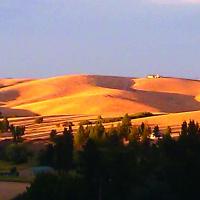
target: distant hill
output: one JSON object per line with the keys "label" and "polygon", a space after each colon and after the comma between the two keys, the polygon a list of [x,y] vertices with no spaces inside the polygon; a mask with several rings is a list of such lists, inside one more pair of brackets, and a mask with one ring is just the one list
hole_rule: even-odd
{"label": "distant hill", "polygon": [[169,113],[184,112],[200,110],[200,81],[175,78],[159,78],[155,79],[122,77],[91,75],[70,75],[66,76],[32,80],[28,79],[0,79],[0,111],[6,114],[16,116],[47,115],[73,114],[116,115],[120,115],[126,113],[133,113],[146,111],[160,113]]}

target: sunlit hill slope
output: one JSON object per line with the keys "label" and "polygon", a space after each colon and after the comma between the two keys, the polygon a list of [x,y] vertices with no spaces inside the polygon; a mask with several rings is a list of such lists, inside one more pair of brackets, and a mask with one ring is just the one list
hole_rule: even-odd
{"label": "sunlit hill slope", "polygon": [[31,79],[0,79],[0,111],[7,115],[18,116],[45,115],[77,114],[116,115],[120,115],[126,113],[132,113],[145,111],[154,112],[171,113],[193,111],[200,110],[200,81],[174,78],[162,78],[154,79],[142,78],[120,77],[89,75],[69,75],[67,76],[55,77],[51,78],[30,80]]}

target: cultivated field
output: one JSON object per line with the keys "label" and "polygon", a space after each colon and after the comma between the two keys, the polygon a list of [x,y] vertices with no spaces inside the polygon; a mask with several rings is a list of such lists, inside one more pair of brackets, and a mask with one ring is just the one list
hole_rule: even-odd
{"label": "cultivated field", "polygon": [[[11,118],[9,119],[10,123],[16,125],[25,126],[26,130],[24,138],[28,141],[37,140],[41,140],[48,139],[50,134],[51,130],[55,129],[58,133],[62,133],[63,130],[66,122],[71,122],[74,124],[73,128],[74,132],[76,131],[81,121],[86,120],[94,121],[98,118],[97,117],[96,115],[60,115],[56,116],[45,116],[43,117],[44,119],[43,123],[39,124],[35,123],[35,119],[38,117],[31,117]],[[188,121],[191,119],[195,119],[195,120],[200,122],[200,111],[194,111],[196,112],[191,112],[171,114],[167,114],[156,116],[136,119],[132,120],[132,124],[135,125],[139,125],[143,122],[149,125],[153,128],[155,125],[159,125],[162,132],[167,126],[171,126],[173,135],[175,136],[179,134],[181,125],[184,120]],[[10,139],[12,138],[10,133],[0,134],[0,140]],[[108,128],[112,125],[117,126],[117,125],[120,121],[119,122],[105,123],[104,124],[105,127]]]}
{"label": "cultivated field", "polygon": [[[122,116],[126,113],[134,113],[148,111],[148,112],[164,114],[165,115],[134,120],[131,122],[138,124],[145,122],[152,126],[159,124],[161,129],[165,129],[168,125],[172,127],[174,134],[179,133],[181,123],[185,120],[193,119],[200,122],[200,89],[200,81],[175,78],[161,78],[155,79],[123,77],[105,76],[91,75],[72,75],[42,79],[0,79],[0,110],[4,116],[13,116],[8,120],[15,125],[22,125],[26,126],[26,133],[24,138],[28,140],[47,139],[51,130],[55,129],[59,132],[63,131],[64,123],[70,121],[74,123],[74,130],[76,130],[79,122],[85,119],[94,120],[99,115],[110,117]],[[44,122],[40,124],[35,124],[35,118],[39,115],[44,116]],[[0,135],[1,140],[11,138],[11,135],[9,133]],[[108,128],[112,123],[104,124]],[[115,121],[114,125],[118,124]]]}

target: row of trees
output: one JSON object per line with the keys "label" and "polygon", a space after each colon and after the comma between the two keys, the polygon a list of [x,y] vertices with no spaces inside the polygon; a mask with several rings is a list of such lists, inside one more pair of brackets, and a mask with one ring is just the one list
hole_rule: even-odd
{"label": "row of trees", "polygon": [[[150,137],[153,136],[156,138],[158,138],[162,137],[161,130],[160,132],[159,126],[155,126],[153,130],[147,124],[143,123],[139,126],[133,126],[131,122],[131,118],[130,118],[127,113],[123,118],[121,123],[120,123],[115,127],[112,125],[110,128],[106,129],[103,125],[101,115],[98,119],[95,125],[91,125],[83,126],[81,123],[78,129],[76,134],[74,136],[74,143],[76,148],[81,148],[87,141],[90,138],[96,141],[101,142],[108,141],[106,142],[119,143],[136,141],[140,141],[144,143],[150,141]],[[171,129],[172,128],[168,127],[167,128],[164,132],[164,134],[171,134]]]}
{"label": "row of trees", "polygon": [[[169,127],[162,133],[157,125],[152,129],[147,125],[143,123],[139,126],[133,126],[128,115],[125,115],[121,123],[115,127],[113,126],[106,130],[103,124],[100,116],[94,126],[85,126],[81,125],[75,134],[70,126],[64,129],[63,134],[58,134],[56,130],[52,130],[50,134],[50,143],[39,153],[39,164],[51,166],[57,170],[58,174],[42,174],[38,176],[25,193],[15,199],[21,200],[42,199],[55,200],[53,199],[90,200],[96,199],[103,200],[108,200],[113,199],[120,200],[139,199],[137,200],[154,199],[181,199],[196,198],[198,195],[198,185],[200,178],[200,129],[199,124],[192,120],[188,123],[183,121],[179,137],[175,139],[171,137],[171,128]],[[150,138],[152,134],[157,139],[156,142]]]}
{"label": "row of trees", "polygon": [[13,141],[16,143],[20,142],[22,141],[22,137],[25,133],[25,126],[15,126],[11,124],[10,124],[9,120],[5,117],[0,121],[0,132],[2,133],[11,132],[13,137]]}
{"label": "row of trees", "polygon": [[[132,144],[138,144],[147,145],[158,144],[161,140],[172,141],[171,133],[172,133],[171,127],[168,126],[162,134],[158,125],[153,128],[153,131],[147,124],[143,123],[139,126],[133,126],[130,119],[128,115],[126,114],[123,119],[121,124],[118,124],[117,127],[111,126],[108,130],[103,126],[101,117],[99,117],[95,125],[84,126],[80,124],[80,125],[76,133],[74,133],[71,125],[69,125],[69,128],[65,128],[62,135],[58,135],[57,130],[52,130],[50,134],[50,139],[51,143],[48,144],[45,150],[41,151],[39,157],[39,161],[41,165],[48,165],[53,167],[58,170],[65,171],[69,171],[73,165],[73,152],[82,151],[88,142],[89,141],[93,141],[100,146],[110,146],[114,147],[125,146]],[[182,125],[180,135],[180,139],[183,139],[188,136],[192,136],[200,133],[200,129],[199,124],[192,121],[188,123],[184,121]],[[153,135],[157,140],[151,138]]]}
{"label": "row of trees", "polygon": [[[119,200],[130,200],[134,199],[138,200],[155,199],[163,200],[170,199],[174,200],[181,199],[199,199],[200,161],[200,131],[198,123],[192,121],[183,123],[179,137],[175,139],[171,137],[171,130],[169,126],[162,137],[159,136],[159,127],[155,127],[152,132],[159,137],[156,143],[149,141],[150,128],[146,125],[142,124],[138,127],[132,126],[126,116],[120,126],[107,130],[103,127],[100,121],[93,127],[80,127],[77,133],[83,133],[89,135],[79,143],[78,147],[74,145],[76,136],[70,127],[64,130],[63,134],[59,136],[54,132],[51,142],[43,154],[43,161],[57,169],[59,173],[55,174],[43,174],[38,176],[27,191],[16,199],[20,200],[43,199],[53,200],[57,199],[62,200],[66,199],[71,200],[108,200],[112,199]],[[124,145],[121,138],[128,138],[129,142],[128,145]]]}

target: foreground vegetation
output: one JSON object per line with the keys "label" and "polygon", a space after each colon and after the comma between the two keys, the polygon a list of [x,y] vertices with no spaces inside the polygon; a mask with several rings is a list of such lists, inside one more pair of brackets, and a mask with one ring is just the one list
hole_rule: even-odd
{"label": "foreground vegetation", "polygon": [[[95,125],[86,126],[80,125],[77,133],[73,133],[72,127],[66,128],[62,135],[58,135],[55,130],[50,133],[50,142],[43,151],[41,151],[38,157],[40,164],[51,166],[56,170],[55,173],[43,173],[38,176],[24,194],[22,194],[15,199],[19,200],[47,199],[49,200],[61,199],[82,200],[95,200],[93,199],[106,200],[114,199],[118,200],[141,199],[193,199],[199,195],[198,189],[198,185],[200,178],[200,132],[199,125],[193,121],[183,123],[179,138],[175,139],[171,137],[171,130],[169,126],[164,133],[160,133],[158,125],[153,130],[143,123],[139,126],[132,126],[129,116],[125,115],[121,123],[116,127],[105,130],[100,117]],[[155,138],[151,140],[152,133]]]}

